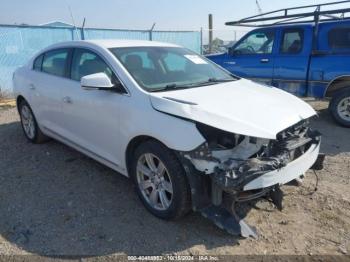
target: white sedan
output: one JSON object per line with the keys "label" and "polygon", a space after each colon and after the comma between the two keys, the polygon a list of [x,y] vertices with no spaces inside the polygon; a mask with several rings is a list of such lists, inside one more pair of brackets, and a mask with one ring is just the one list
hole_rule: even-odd
{"label": "white sedan", "polygon": [[[102,40],[98,41],[78,41],[56,44],[40,52],[13,74],[14,90],[25,136],[34,143],[41,143],[52,137],[121,173],[132,178],[141,201],[152,214],[163,219],[173,219],[183,216],[192,209],[200,212],[221,227],[234,234],[238,233],[244,236],[255,235],[254,230],[243,222],[234,212],[234,203],[247,201],[263,196],[270,196],[277,206],[282,206],[279,186],[302,176],[318,159],[320,144],[320,134],[308,127],[308,120],[316,114],[310,106],[296,97],[278,89],[236,77],[205,58],[187,49],[172,44],[143,41]],[[228,211],[224,204],[227,199],[233,204]]]}

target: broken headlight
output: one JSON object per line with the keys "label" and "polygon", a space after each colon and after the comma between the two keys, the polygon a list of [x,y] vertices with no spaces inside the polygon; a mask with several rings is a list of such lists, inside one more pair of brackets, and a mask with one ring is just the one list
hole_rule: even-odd
{"label": "broken headlight", "polygon": [[209,146],[209,147],[213,148],[222,149],[232,149],[244,140],[245,136],[235,134],[218,129],[201,123],[197,123],[196,126],[198,130],[201,134],[206,140]]}

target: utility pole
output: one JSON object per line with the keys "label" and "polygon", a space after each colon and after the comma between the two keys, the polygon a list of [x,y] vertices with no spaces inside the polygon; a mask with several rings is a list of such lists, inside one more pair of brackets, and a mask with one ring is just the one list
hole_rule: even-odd
{"label": "utility pole", "polygon": [[212,14],[209,14],[209,53],[212,53],[212,49],[213,35],[213,18]]}

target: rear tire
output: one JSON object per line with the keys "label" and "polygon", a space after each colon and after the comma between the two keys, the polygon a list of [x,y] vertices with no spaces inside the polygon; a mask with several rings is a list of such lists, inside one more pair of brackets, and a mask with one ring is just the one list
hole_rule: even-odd
{"label": "rear tire", "polygon": [[24,100],[22,100],[19,104],[18,106],[21,123],[22,128],[26,138],[31,142],[37,144],[43,143],[49,140],[47,136],[43,134],[38,125],[35,117],[33,112],[28,103]]}
{"label": "rear tire", "polygon": [[130,168],[131,177],[135,183],[138,196],[148,211],[157,217],[162,219],[169,220],[176,219],[184,216],[190,211],[191,207],[190,189],[184,169],[182,165],[173,152],[162,144],[153,140],[149,140],[140,145],[135,151]]}
{"label": "rear tire", "polygon": [[333,96],[329,106],[330,111],[332,115],[336,122],[345,127],[350,127],[350,88],[346,88],[336,92]]}

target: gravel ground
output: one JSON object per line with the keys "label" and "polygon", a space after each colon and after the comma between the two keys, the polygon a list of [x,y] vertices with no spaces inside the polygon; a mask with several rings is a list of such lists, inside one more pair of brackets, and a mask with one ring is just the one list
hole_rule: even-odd
{"label": "gravel ground", "polygon": [[192,213],[183,219],[173,222],[165,222],[154,217],[145,210],[137,198],[132,185],[128,179],[60,143],[52,141],[42,145],[34,145],[26,141],[22,132],[16,110],[10,107],[0,108],[0,255],[32,254],[47,257],[62,255],[76,255],[88,257],[123,254],[136,255],[182,254],[203,255],[262,254],[327,254],[334,255],[350,253],[350,130],[338,126],[333,122],[326,110],[326,102],[310,102],[319,112],[321,117],[312,124],[323,133],[322,151],[327,154],[324,170],[316,172],[319,179],[318,190],[314,192],[316,181],[314,172],[308,172],[305,181],[301,187],[284,186],[285,196],[284,211],[278,211],[266,201],[260,201],[250,211],[246,219],[248,223],[257,227],[260,233],[260,240],[236,238],[219,229],[198,214]]}

